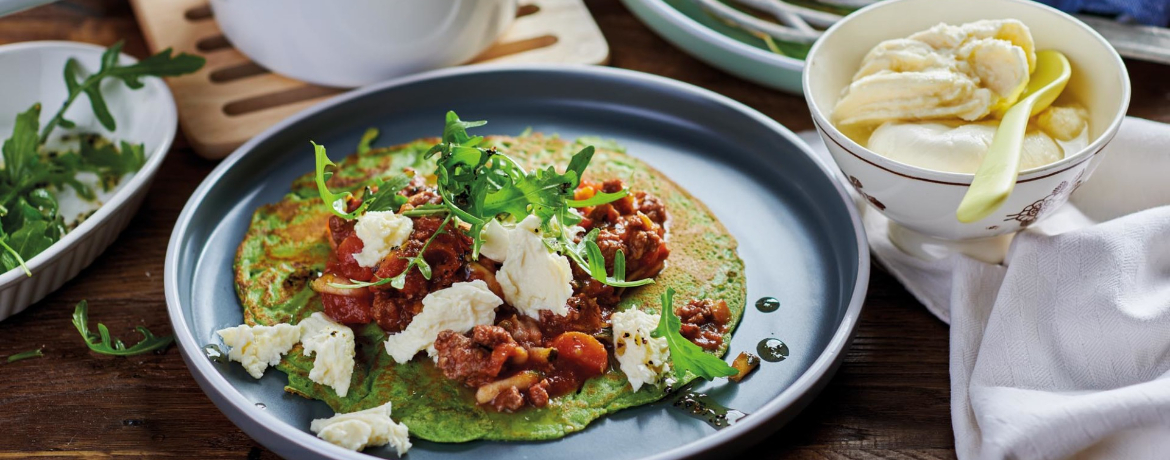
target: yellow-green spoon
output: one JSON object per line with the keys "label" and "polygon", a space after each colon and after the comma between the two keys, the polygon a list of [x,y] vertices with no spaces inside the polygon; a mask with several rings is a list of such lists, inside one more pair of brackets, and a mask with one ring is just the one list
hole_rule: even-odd
{"label": "yellow-green spoon", "polygon": [[974,222],[986,217],[1001,206],[1011,193],[1017,180],[1024,139],[1028,122],[1030,118],[1050,106],[1064,89],[1071,75],[1071,67],[1066,57],[1058,51],[1047,50],[1037,52],[1036,67],[1020,100],[1006,112],[996,131],[991,144],[970,186],[956,212],[957,220],[966,223]]}

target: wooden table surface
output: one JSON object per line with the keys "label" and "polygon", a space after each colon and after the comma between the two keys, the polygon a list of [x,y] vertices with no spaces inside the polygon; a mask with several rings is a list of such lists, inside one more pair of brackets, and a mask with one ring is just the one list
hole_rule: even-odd
{"label": "wooden table surface", "polygon": [[[89,300],[91,320],[105,322],[118,337],[134,338],[133,326],[144,325],[157,333],[169,333],[162,279],[165,250],[173,225],[188,196],[217,163],[197,157],[180,135],[158,174],[148,199],[128,228],[104,254],[61,289],[17,316],[0,323],[0,357],[43,346],[45,357],[0,365],[0,458],[54,457],[223,458],[277,458],[230,423],[198,388],[174,347],[161,355],[115,358],[90,353],[69,321],[74,305],[83,298]],[[747,452],[747,458],[859,459],[864,458],[953,458],[954,450],[949,411],[948,327],[933,317],[882,268],[875,265],[856,338],[841,368],[818,399],[790,424]],[[663,75],[710,89],[744,102],[796,131],[813,128],[803,99],[744,82],[690,58],[651,33],[616,0],[588,0],[588,4],[611,45],[612,65]],[[146,48],[129,6],[122,1],[72,0],[38,8],[0,19],[0,43],[40,40],[70,40],[108,45],[124,38],[128,54],[146,56]],[[1170,123],[1170,67],[1127,60],[1135,90],[1129,114]]]}

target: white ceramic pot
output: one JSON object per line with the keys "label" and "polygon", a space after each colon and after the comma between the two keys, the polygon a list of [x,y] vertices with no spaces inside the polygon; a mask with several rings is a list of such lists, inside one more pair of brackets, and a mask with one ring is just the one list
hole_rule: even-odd
{"label": "white ceramic pot", "polygon": [[[829,29],[817,42],[809,53],[803,80],[805,95],[818,131],[845,177],[870,204],[897,224],[924,235],[949,240],[985,238],[1016,232],[1042,219],[1066,202],[1071,192],[1088,179],[1102,158],[1101,150],[1112,140],[1127,110],[1130,98],[1130,84],[1124,63],[1111,45],[1091,28],[1071,16],[1041,4],[1022,0],[886,0],[854,13]],[[959,24],[985,19],[1018,18],[1030,28],[1038,50],[1057,49],[1068,56],[1074,72],[1066,90],[1090,110],[1090,143],[1088,147],[1055,163],[1020,172],[1016,187],[1004,205],[990,216],[974,223],[960,223],[954,214],[974,175],[934,171],[896,162],[868,150],[845,136],[829,121],[834,106],[867,52],[882,40],[904,37],[940,23]]]}
{"label": "white ceramic pot", "polygon": [[493,43],[515,19],[517,0],[212,0],[211,5],[221,30],[236,48],[264,67],[293,78],[321,85],[341,87],[357,87],[403,75],[459,64],[473,58]]}

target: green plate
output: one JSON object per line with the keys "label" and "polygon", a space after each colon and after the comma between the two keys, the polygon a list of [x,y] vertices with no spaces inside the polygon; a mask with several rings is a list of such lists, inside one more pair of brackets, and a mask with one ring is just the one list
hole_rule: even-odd
{"label": "green plate", "polygon": [[808,49],[800,45],[777,43],[781,51],[791,56],[778,54],[768,49],[764,41],[741,29],[728,25],[707,13],[694,2],[687,0],[623,0],[624,4],[645,24],[669,42],[701,61],[737,76],[765,86],[798,95],[802,94],[801,75],[804,64],[803,58]]}

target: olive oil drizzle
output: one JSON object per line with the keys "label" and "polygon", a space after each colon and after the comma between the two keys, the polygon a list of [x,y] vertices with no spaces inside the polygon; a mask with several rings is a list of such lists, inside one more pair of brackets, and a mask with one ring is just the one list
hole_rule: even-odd
{"label": "olive oil drizzle", "polygon": [[772,362],[779,362],[784,360],[788,357],[790,352],[788,346],[781,340],[774,338],[767,338],[757,343],[757,353],[763,361]]}
{"label": "olive oil drizzle", "polygon": [[735,424],[748,415],[747,413],[725,407],[717,402],[707,394],[694,392],[687,390],[682,392],[673,402],[673,406],[682,410],[685,414],[703,421],[715,429],[721,429]]}
{"label": "olive oil drizzle", "polygon": [[762,297],[756,301],[756,308],[760,311],[765,313],[769,313],[774,312],[778,310],[780,306],[780,302],[777,298],[768,296],[770,297]]}

